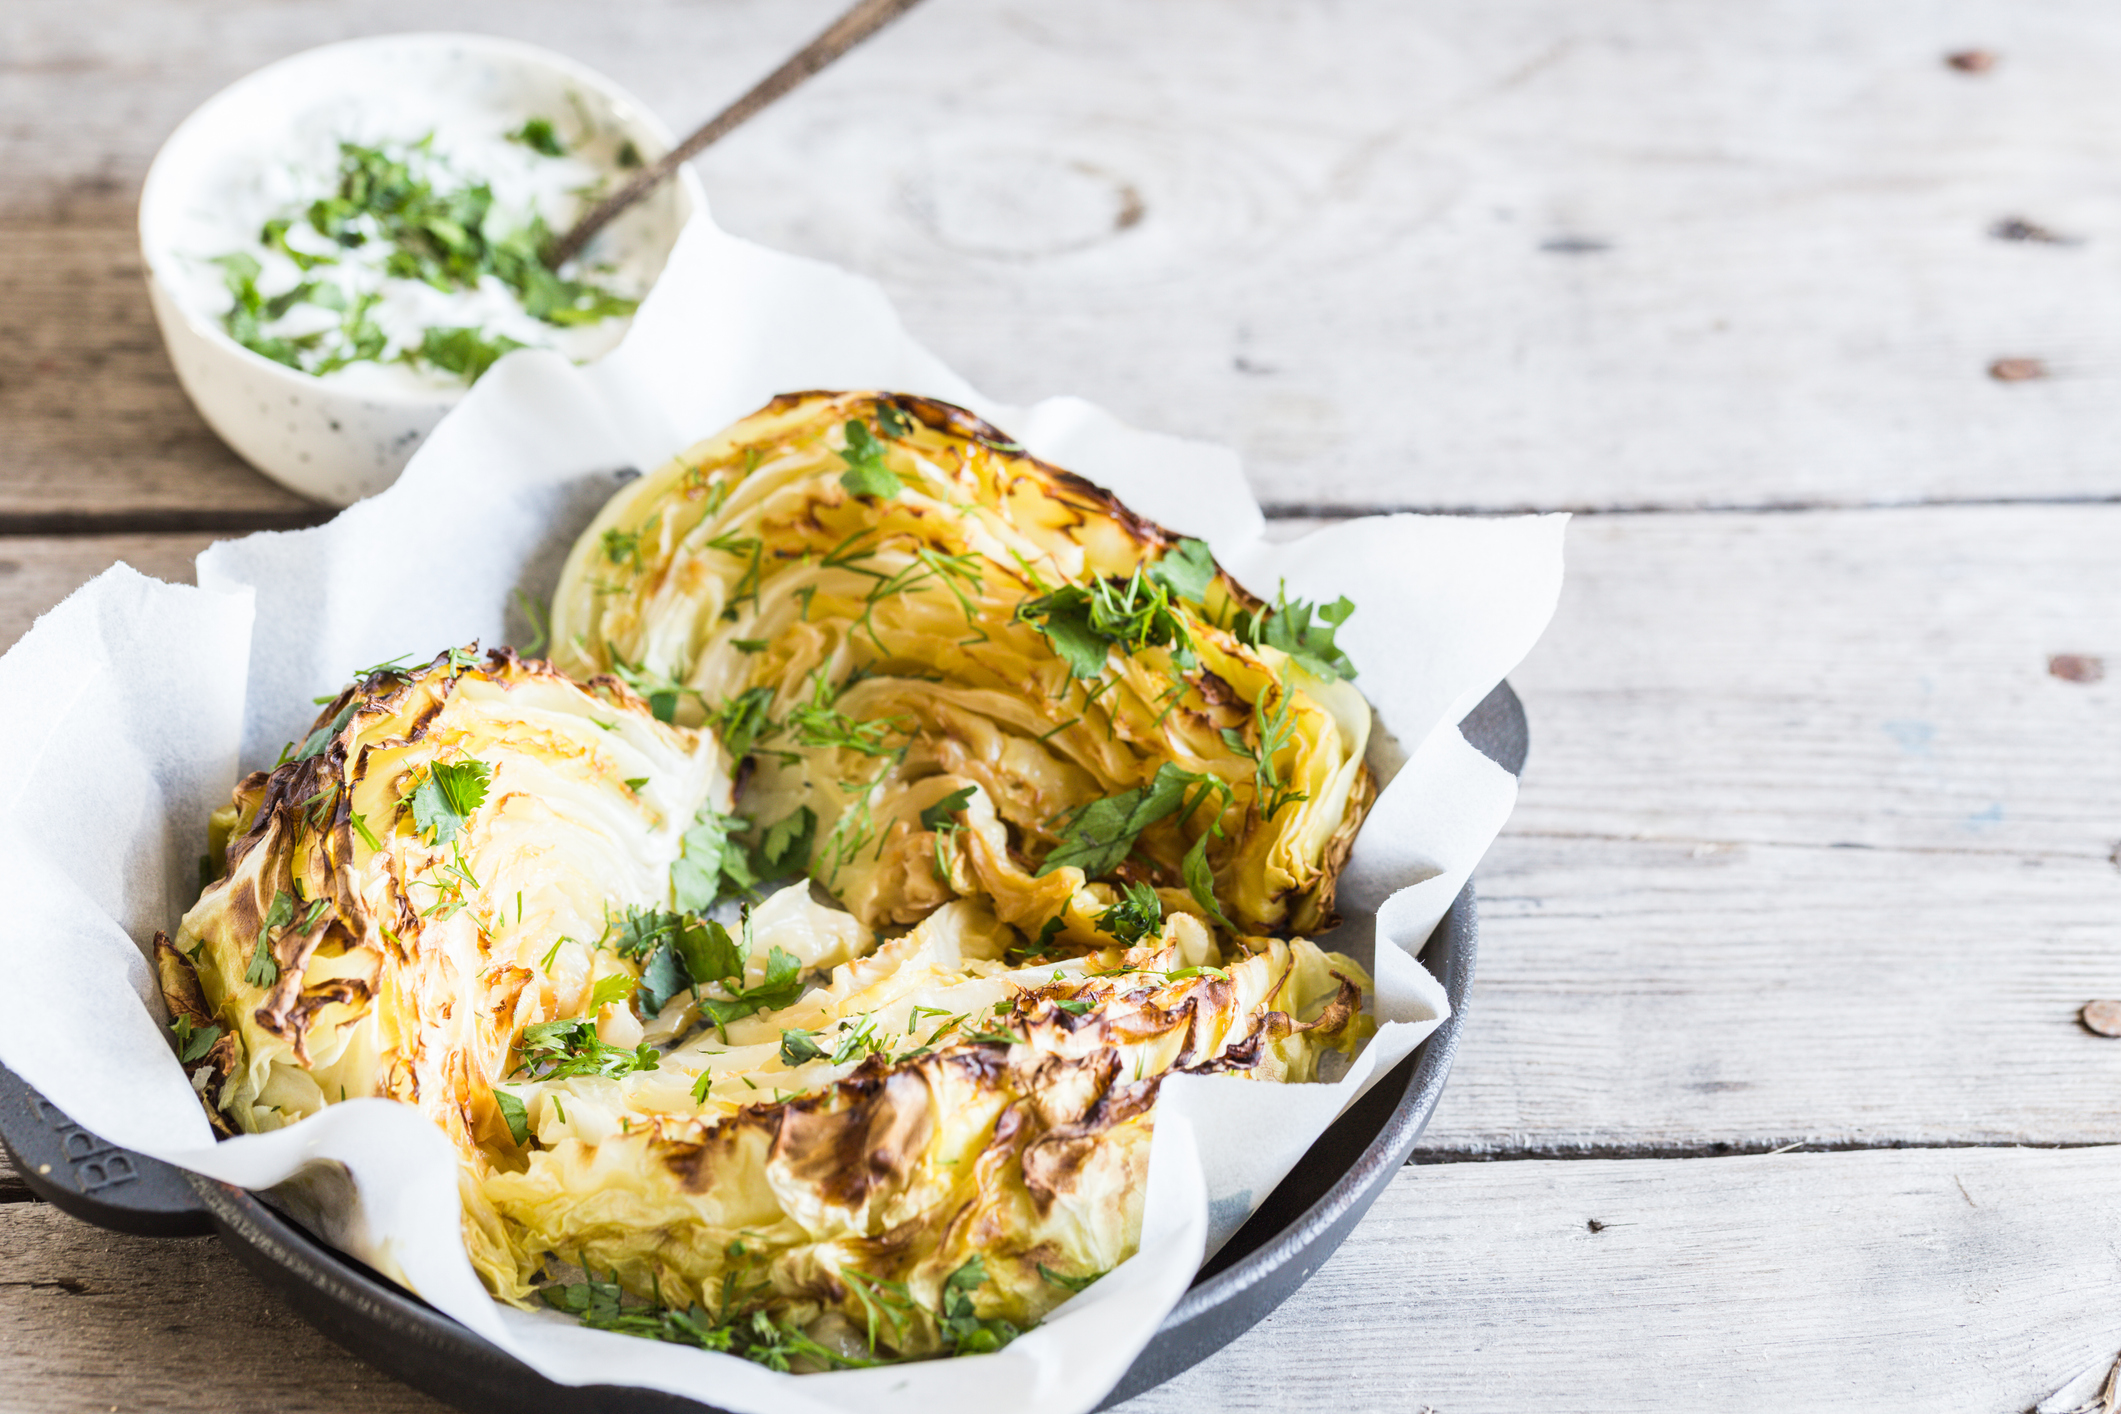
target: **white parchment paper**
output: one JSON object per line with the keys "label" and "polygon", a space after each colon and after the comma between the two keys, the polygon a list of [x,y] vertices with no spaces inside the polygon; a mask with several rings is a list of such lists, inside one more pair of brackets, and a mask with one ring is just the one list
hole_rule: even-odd
{"label": "white parchment paper", "polygon": [[[331,1239],[558,1382],[651,1385],[737,1411],[1081,1414],[1118,1380],[1214,1248],[1242,1222],[1346,1104],[1435,1029],[1448,1002],[1415,955],[1510,812],[1516,783],[1464,742],[1454,725],[1529,649],[1549,618],[1561,585],[1563,516],[1465,520],[1398,515],[1340,524],[1290,544],[1271,544],[1231,451],[1132,429],[1074,398],[1013,409],[983,398],[906,335],[881,292],[865,279],[740,241],[696,219],[621,348],[589,369],[528,350],[501,361],[434,432],[395,487],[315,529],[218,543],[199,557],[199,587],[165,585],[119,565],[71,596],[0,661],[0,844],[0,973],[20,989],[0,1020],[0,1059],[83,1125],[113,1142],[245,1187],[268,1187],[326,1159],[345,1165],[358,1198],[314,1219]],[[1141,514],[1209,541],[1221,562],[1257,593],[1357,601],[1342,638],[1380,722],[1371,760],[1388,784],[1358,840],[1340,888],[1345,923],[1327,944],[1375,960],[1379,1033],[1337,1084],[1275,1087],[1232,1078],[1172,1077],[1161,1091],[1141,1252],[1003,1351],[989,1356],[791,1378],[724,1356],[589,1330],[553,1313],[524,1314],[488,1299],[459,1243],[454,1150],[412,1108],[374,1099],[342,1104],[286,1131],[217,1144],[171,1048],[144,949],[194,898],[207,817],[243,770],[267,764],[358,665],[470,641],[509,642],[511,591],[549,592],[570,541],[631,469],[650,468],[787,390],[871,388],[926,393],[975,409],[1042,456],[1110,488]]]}

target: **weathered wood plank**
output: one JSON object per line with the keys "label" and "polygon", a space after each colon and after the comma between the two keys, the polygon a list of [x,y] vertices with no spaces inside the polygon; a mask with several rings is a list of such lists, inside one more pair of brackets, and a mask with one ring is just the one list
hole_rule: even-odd
{"label": "weathered wood plank", "polygon": [[[1529,708],[1533,744],[1518,812],[1481,871],[1483,938],[1465,1050],[1425,1144],[1436,1151],[1765,1147],[1806,1139],[1848,1144],[2121,1140],[2121,1045],[2087,1034],[2074,1019],[2084,1001],[2121,994],[2112,921],[2121,914],[2121,712],[2121,508],[1926,509],[1775,516],[1619,516],[1580,519],[1570,530],[1570,574],[1555,623],[1513,679]],[[2098,657],[2114,671],[2101,681],[2075,681],[2049,670],[2058,654]]]}
{"label": "weathered wood plank", "polygon": [[216,537],[204,534],[173,534],[71,537],[67,538],[0,536],[0,645],[12,645],[36,618],[115,562],[123,561],[146,574],[181,584],[192,582],[194,557]]}
{"label": "weathered wood plank", "polygon": [[[2121,1157],[2113,1151],[1966,1151],[1642,1162],[1525,1162],[1406,1170],[1335,1258],[1275,1316],[1203,1366],[1126,1406],[1130,1411],[1336,1407],[1356,1411],[1703,1408],[2020,1411],[2121,1348],[2121,1317],[2092,1296],[2121,1278]],[[310,1331],[214,1241],[128,1239],[88,1229],[44,1205],[0,1205],[0,1357],[13,1409],[149,1408],[431,1410],[440,1406],[351,1359]]]}
{"label": "weathered wood plank", "polygon": [[0,226],[0,486],[0,532],[90,530],[112,525],[128,528],[150,518],[161,527],[275,528],[314,522],[328,513],[260,476],[224,446],[198,416],[178,386],[148,306],[138,245],[128,212],[116,212],[112,221],[84,225]]}
{"label": "weathered wood plank", "polygon": [[1966,1151],[1639,1162],[1532,1162],[1406,1170],[1334,1259],[1274,1316],[1206,1364],[1126,1406],[1130,1412],[1328,1408],[1356,1411],[1620,1411],[1725,1408],[2016,1414],[2121,1349],[2121,1316],[2097,1296],[2121,1277],[2121,1157],[2113,1151]]}
{"label": "weathered wood plank", "polygon": [[[1197,0],[1073,5],[1063,18],[1008,0],[957,0],[920,10],[703,161],[714,205],[733,230],[875,274],[936,349],[998,397],[1077,391],[1147,425],[1238,443],[1270,503],[1469,507],[1865,503],[1931,498],[2112,497],[2121,268],[2100,255],[2121,218],[2094,197],[2121,154],[2121,29],[2095,0],[2036,7],[1984,0],[1918,13],[1813,0],[1749,7],[1640,0],[1586,7]],[[0,515],[292,514],[300,507],[216,448],[176,391],[149,326],[132,254],[131,199],[159,138],[211,90],[270,59],[328,38],[432,23],[412,0],[361,6],[161,5],[98,0],[13,14],[0,63],[0,217],[10,224],[9,299],[0,302]],[[604,15],[556,0],[473,0],[451,23],[530,37],[606,69],[680,126],[704,114],[818,25],[834,5],[743,0]],[[1998,357],[2041,359],[2051,377],[2005,384],[1986,372]],[[1977,43],[2002,56],[1987,74],[1953,71],[1941,55]]]}
{"label": "weathered wood plank", "polygon": [[430,1414],[446,1407],[356,1360],[305,1324],[278,1296],[244,1271],[216,1239],[146,1239],[107,1233],[77,1222],[45,1203],[0,1204],[0,1370],[5,1370],[5,1406],[22,1412],[100,1410],[363,1411],[369,1414]]}

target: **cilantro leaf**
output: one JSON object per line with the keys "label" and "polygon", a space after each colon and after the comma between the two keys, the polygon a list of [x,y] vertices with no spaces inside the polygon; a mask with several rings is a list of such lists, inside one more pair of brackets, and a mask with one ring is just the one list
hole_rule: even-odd
{"label": "cilantro leaf", "polygon": [[269,936],[274,930],[293,922],[297,900],[285,890],[279,890],[262,923],[245,976],[247,985],[259,988],[271,988],[279,981],[280,969],[268,946]]}
{"label": "cilantro leaf", "polygon": [[852,496],[896,497],[903,489],[903,481],[883,463],[883,444],[874,437],[867,426],[857,419],[845,422],[846,448],[838,454],[847,466],[840,479],[841,484]]}
{"label": "cilantro leaf", "polygon": [[504,1121],[516,1146],[523,1147],[528,1141],[530,1133],[526,1108],[520,1098],[506,1091],[496,1089],[492,1092],[496,1107]]}
{"label": "cilantro leaf", "polygon": [[474,384],[505,354],[528,346],[504,334],[487,335],[476,326],[429,326],[424,329],[418,350],[408,350],[406,357],[409,362],[422,362],[462,377],[467,384]]}
{"label": "cilantro leaf", "polygon": [[757,986],[746,989],[732,989],[732,999],[700,998],[700,1010],[713,1024],[722,1025],[761,1010],[776,1010],[795,1001],[801,992],[801,964],[798,958],[778,946],[772,946],[769,951],[765,977]]}
{"label": "cilantro leaf", "polygon": [[1202,603],[1208,586],[1214,579],[1217,569],[1212,553],[1204,541],[1186,537],[1147,570],[1149,577],[1161,585],[1175,598],[1198,604]]}
{"label": "cilantro leaf", "polygon": [[920,812],[919,823],[924,830],[935,831],[954,827],[957,823],[954,817],[968,806],[976,788],[972,786],[965,786],[938,800]]}
{"label": "cilantro leaf", "polygon": [[435,762],[408,798],[416,829],[436,845],[451,843],[485,799],[494,769],[483,761],[468,759],[458,762]]}
{"label": "cilantro leaf", "polygon": [[658,1016],[671,999],[692,986],[674,946],[666,943],[652,954],[643,969],[637,993],[643,1014],[651,1019]]}

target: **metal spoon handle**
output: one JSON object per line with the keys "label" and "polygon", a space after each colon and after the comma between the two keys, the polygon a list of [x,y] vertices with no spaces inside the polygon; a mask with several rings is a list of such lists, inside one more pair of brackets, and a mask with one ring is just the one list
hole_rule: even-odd
{"label": "metal spoon handle", "polygon": [[858,0],[845,14],[760,82],[586,213],[551,249],[548,264],[556,268],[579,253],[586,243],[614,218],[669,177],[681,165],[829,65],[916,4],[920,0]]}

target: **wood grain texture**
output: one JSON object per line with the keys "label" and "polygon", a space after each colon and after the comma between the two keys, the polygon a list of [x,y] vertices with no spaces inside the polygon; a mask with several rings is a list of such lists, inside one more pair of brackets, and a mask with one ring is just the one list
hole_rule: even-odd
{"label": "wood grain texture", "polygon": [[192,583],[194,557],[217,536],[192,533],[53,538],[0,536],[0,646],[11,646],[39,617],[74,590],[120,560],[146,574],[176,583]]}
{"label": "wood grain texture", "polygon": [[[1780,1156],[1689,1161],[1529,1162],[1405,1170],[1332,1261],[1269,1320],[1193,1372],[1124,1406],[1132,1414],[1185,1410],[1482,1411],[1700,1409],[2016,1412],[2121,1351],[2121,1316],[2096,1296],[2121,1278],[2121,1153],[2101,1149]],[[441,1406],[361,1365],[307,1328],[214,1241],[129,1239],[92,1230],[41,1204],[0,1205],[0,1355],[10,1410],[148,1409],[429,1411]]]}
{"label": "wood grain texture", "polygon": [[[1734,8],[1708,0],[1404,5],[1388,0],[1091,0],[1062,12],[1013,0],[935,0],[702,160],[716,212],[735,231],[876,275],[923,338],[979,385],[1010,400],[1075,391],[1145,425],[1238,444],[1266,501],[1287,506],[1714,506],[2121,496],[2108,449],[2121,422],[2121,268],[2101,254],[2121,233],[2103,184],[2121,153],[2121,28],[2096,0],[2035,7],[1977,0],[1915,10],[1803,0]],[[40,353],[0,352],[0,516],[206,511],[285,517],[301,507],[211,446],[160,360],[132,255],[132,199],[157,142],[194,104],[251,68],[319,41],[435,24],[431,6],[24,0],[0,19],[0,214],[16,253],[0,265],[39,304],[0,347],[32,337]],[[824,22],[830,0],[582,8],[559,0],[469,0],[447,22],[549,44],[609,72],[681,129],[713,110]],[[1984,75],[1951,70],[1941,56],[1976,43],[2002,56]],[[2004,357],[2036,358],[2049,376],[2006,384],[1986,371]],[[112,408],[128,420],[125,439],[92,435]],[[2060,240],[1991,235],[2012,218]]]}
{"label": "wood grain texture", "polygon": [[150,1239],[107,1233],[75,1221],[45,1203],[0,1204],[0,1405],[17,1414],[121,1410],[393,1414],[438,1414],[446,1407],[352,1358],[302,1321],[279,1297],[242,1269],[217,1239]]}
{"label": "wood grain texture", "polygon": [[2121,1317],[2104,1298],[2121,1274],[2121,1154],[2106,1149],[1773,1156],[1687,1161],[1535,1162],[1406,1170],[1335,1258],[1280,1310],[1214,1359],[1126,1406],[1130,1412],[1309,1408],[1449,1414],[1720,1409],[2017,1414],[2121,1349]]}

